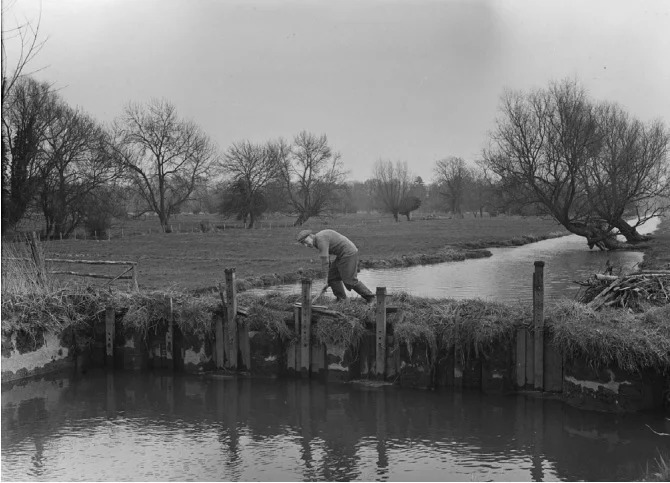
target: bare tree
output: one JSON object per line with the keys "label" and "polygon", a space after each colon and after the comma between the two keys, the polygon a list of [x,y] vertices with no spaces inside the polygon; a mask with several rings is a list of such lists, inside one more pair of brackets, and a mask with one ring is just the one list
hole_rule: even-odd
{"label": "bare tree", "polygon": [[[592,162],[584,165],[581,175],[594,212],[604,221],[616,228],[632,244],[651,238],[638,233],[637,228],[652,217],[661,214],[667,210],[670,202],[670,175],[667,158],[670,135],[662,123],[658,121],[646,125],[632,117],[619,106],[605,102],[596,109],[601,146],[598,154]],[[636,220],[630,223],[625,218],[630,218],[633,213]]]}
{"label": "bare tree", "polygon": [[548,89],[534,92],[527,95],[517,92],[507,92],[503,95],[500,109],[502,114],[491,137],[491,146],[484,151],[483,158],[485,165],[501,178],[503,185],[514,186],[514,191],[508,194],[523,202],[540,204],[560,223],[571,232],[585,237],[590,247],[617,248],[618,244],[612,234],[612,226],[604,222],[593,212],[580,173],[598,154],[600,146],[597,121],[593,106],[589,101],[584,90],[573,81],[564,81],[560,83],[552,83]]}
{"label": "bare tree", "polygon": [[45,219],[47,236],[54,237],[61,234],[67,236],[82,222],[88,212],[87,207],[98,190],[106,187],[120,176],[120,166],[114,162],[105,131],[89,116],[79,109],[74,109],[60,100],[53,106],[54,112],[47,127],[43,150],[44,162],[41,166],[39,193],[40,202]]}
{"label": "bare tree", "polygon": [[302,130],[295,138],[291,147],[280,141],[274,144],[275,156],[280,162],[280,177],[283,182],[290,208],[297,216],[294,226],[300,226],[311,217],[321,216],[330,212],[336,204],[338,187],[344,182],[346,175],[339,153],[334,153],[328,144],[327,135],[317,136]]}
{"label": "bare tree", "polygon": [[146,211],[154,211],[158,216],[164,232],[170,232],[169,220],[190,197],[202,177],[207,175],[217,159],[217,152],[209,138],[195,123],[180,119],[173,104],[165,100],[153,99],[145,105],[131,103],[126,107],[122,116],[116,121],[116,137],[115,146],[140,196],[147,204]]}
{"label": "bare tree", "polygon": [[[2,23],[0,39],[1,61],[1,76],[2,122],[3,126],[1,140],[2,153],[1,176],[2,184],[1,188],[2,206],[2,233],[14,226],[23,216],[25,210],[20,207],[24,205],[24,200],[17,200],[20,192],[15,190],[18,179],[13,182],[13,154],[10,146],[12,134],[6,115],[9,100],[14,91],[17,84],[23,77],[31,73],[26,72],[28,64],[37,56],[47,40],[41,40],[39,33],[41,16],[33,22],[27,20],[12,27],[6,27],[8,23],[7,19],[15,1],[2,2]],[[15,57],[11,62],[8,53],[8,44],[15,44]],[[25,164],[23,159],[19,164]],[[32,192],[28,189],[26,193]]]}
{"label": "bare tree", "polygon": [[246,222],[247,215],[249,219],[248,228],[253,228],[255,223],[255,217],[260,214],[259,209],[264,206],[264,191],[269,184],[275,180],[280,171],[278,144],[269,143],[266,145],[254,144],[248,141],[242,141],[233,144],[224,155],[221,166],[231,176],[237,197],[235,210],[240,211]]}
{"label": "bare tree", "polygon": [[402,202],[408,195],[413,185],[411,173],[408,171],[407,162],[396,161],[395,166],[392,161],[379,159],[374,165],[372,181],[374,188],[375,195],[386,211],[392,214],[396,223],[398,220],[398,216],[403,207]]}
{"label": "bare tree", "polygon": [[3,232],[14,226],[23,218],[31,203],[35,198],[48,162],[44,150],[44,144],[47,138],[49,128],[57,113],[55,106],[57,102],[57,96],[51,89],[49,84],[37,81],[29,77],[23,77],[14,84],[6,99],[3,98],[3,114],[2,121],[3,147],[7,151],[3,153],[2,194],[3,215],[2,226]]}
{"label": "bare tree", "polygon": [[435,182],[439,187],[441,195],[447,200],[450,210],[452,214],[462,216],[462,206],[465,199],[466,191],[472,180],[472,173],[462,158],[452,156],[442,160],[437,161],[434,170],[435,178]]}

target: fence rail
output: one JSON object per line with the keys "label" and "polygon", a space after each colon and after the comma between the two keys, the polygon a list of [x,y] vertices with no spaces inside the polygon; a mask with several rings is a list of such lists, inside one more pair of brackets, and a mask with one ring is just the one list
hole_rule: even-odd
{"label": "fence rail", "polygon": [[[138,291],[138,281],[137,270],[138,262],[130,261],[90,260],[65,259],[57,258],[44,258],[42,249],[40,245],[39,237],[34,231],[29,238],[29,242],[32,258],[20,258],[6,257],[9,260],[32,261],[37,266],[39,271],[44,274],[66,275],[91,278],[110,280],[111,283],[117,280],[130,280],[134,289]],[[124,271],[117,275],[94,273],[79,272],[68,270],[46,270],[46,262],[53,263],[99,265],[124,266],[127,267]]]}

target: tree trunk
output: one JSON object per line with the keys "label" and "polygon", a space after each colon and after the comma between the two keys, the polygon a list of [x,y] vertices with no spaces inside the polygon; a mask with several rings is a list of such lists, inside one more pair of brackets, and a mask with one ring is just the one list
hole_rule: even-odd
{"label": "tree trunk", "polygon": [[612,223],[620,232],[626,239],[627,243],[634,243],[632,244],[648,241],[651,239],[651,236],[638,234],[636,227],[632,226],[622,219],[620,219],[613,223]]}

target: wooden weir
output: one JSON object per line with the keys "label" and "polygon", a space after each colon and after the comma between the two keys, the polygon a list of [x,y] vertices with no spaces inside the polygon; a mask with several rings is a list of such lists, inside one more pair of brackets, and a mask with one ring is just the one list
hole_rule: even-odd
{"label": "wooden weir", "polygon": [[[529,326],[518,329],[515,341],[511,348],[499,347],[507,356],[496,355],[497,361],[472,360],[465,357],[464,350],[456,342],[440,356],[438,373],[430,384],[458,387],[491,387],[501,384],[501,379],[506,378],[513,387],[541,391],[561,392],[563,388],[563,362],[561,353],[544,338],[544,262],[535,262],[533,277],[533,319]],[[279,355],[275,370],[307,379],[324,374],[331,378],[329,361],[333,349],[312,340],[313,316],[342,317],[340,312],[312,303],[312,280],[303,278],[300,302],[293,305],[294,343],[284,348],[285,353]],[[393,322],[388,320],[388,316],[399,311],[398,307],[388,305],[386,287],[377,287],[374,326],[370,325],[357,361],[361,365],[359,369],[346,368],[340,365],[335,371],[343,370],[344,377],[363,377],[387,380],[410,377],[401,372],[401,358],[409,368],[417,361],[408,360],[404,348],[394,336]],[[213,361],[216,369],[230,371],[253,371],[249,325],[245,317],[249,311],[238,305],[235,278],[235,268],[225,269],[225,287],[218,285],[223,310],[215,319]],[[170,299],[170,318],[164,339],[165,359],[163,367],[174,368],[174,324]],[[105,322],[107,366],[112,366],[114,353],[114,311],[108,308]],[[509,359],[511,367],[507,368],[504,361]],[[345,355],[334,355],[342,361]],[[400,319],[410,314],[400,314]],[[418,364],[428,364],[426,360]]]}

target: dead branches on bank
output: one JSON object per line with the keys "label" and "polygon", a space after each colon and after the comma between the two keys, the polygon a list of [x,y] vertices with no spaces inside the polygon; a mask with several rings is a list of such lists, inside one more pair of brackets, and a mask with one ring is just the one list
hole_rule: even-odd
{"label": "dead branches on bank", "polygon": [[604,307],[616,307],[625,308],[635,312],[642,312],[651,306],[662,306],[670,303],[670,270],[656,270],[652,271],[640,271],[620,276],[596,274],[584,282],[575,282],[585,287],[578,296],[578,301],[584,303],[593,310],[598,310]]}

